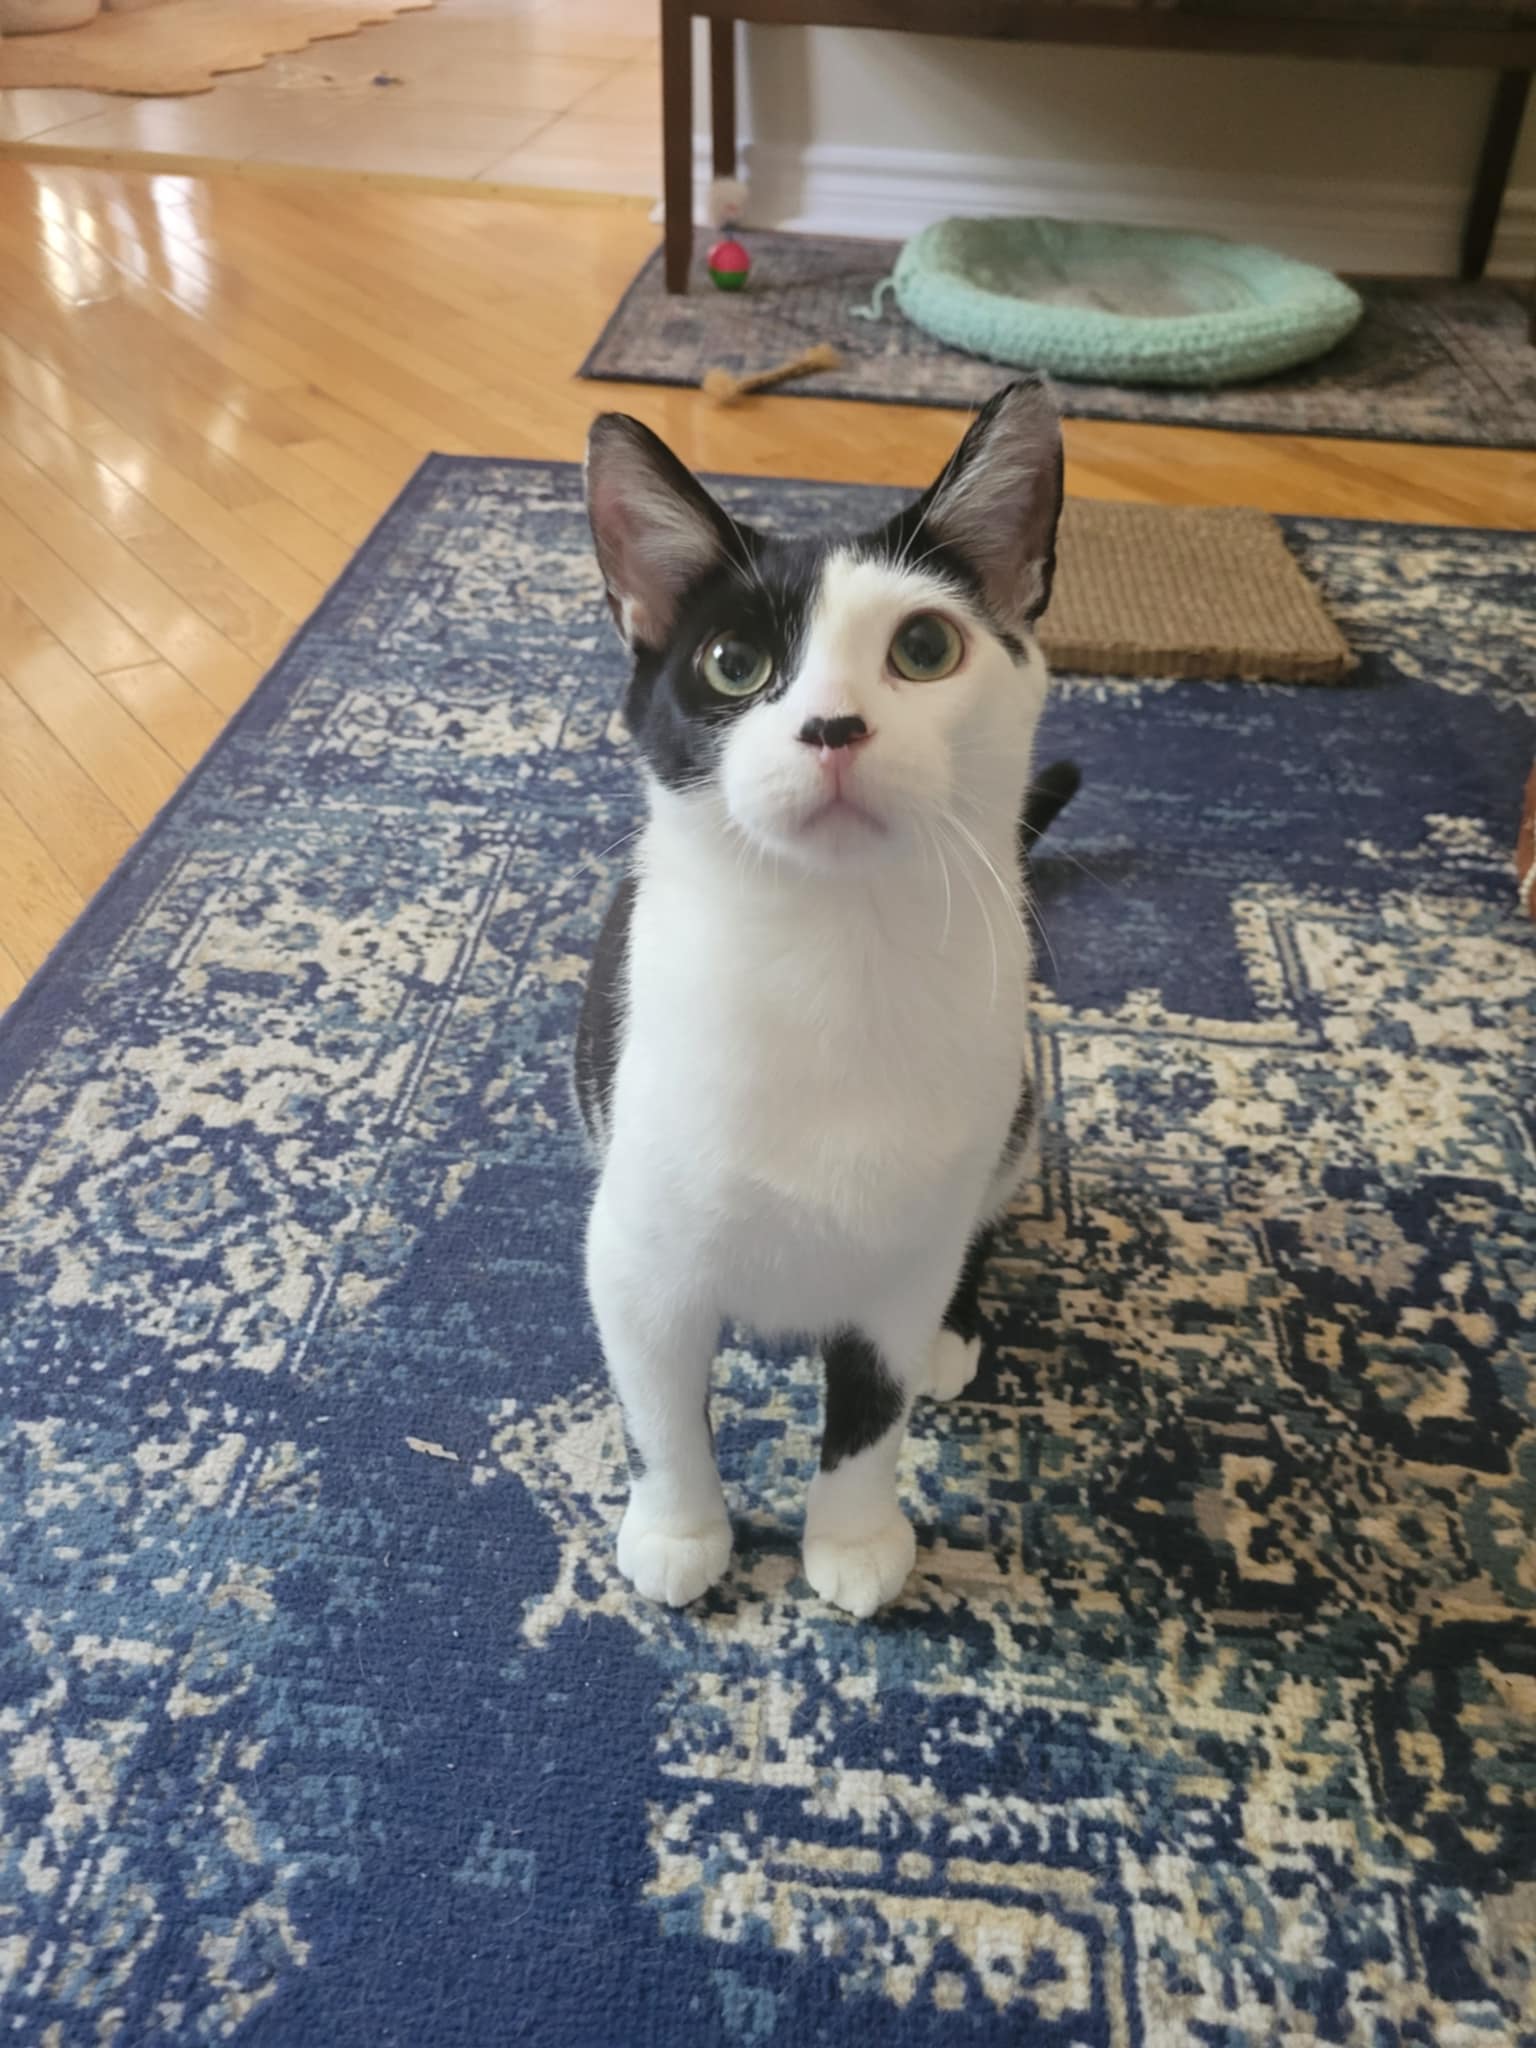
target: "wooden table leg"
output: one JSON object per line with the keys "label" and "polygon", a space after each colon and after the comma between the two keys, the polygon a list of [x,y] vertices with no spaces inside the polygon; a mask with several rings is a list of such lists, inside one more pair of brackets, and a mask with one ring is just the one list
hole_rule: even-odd
{"label": "wooden table leg", "polygon": [[710,40],[710,86],[713,147],[712,165],[715,178],[735,178],[737,171],[735,52],[735,22],[712,15],[709,22]]}
{"label": "wooden table leg", "polygon": [[665,282],[668,293],[684,293],[687,288],[693,240],[692,100],[692,20],[688,0],[661,0],[664,257]]}
{"label": "wooden table leg", "polygon": [[1472,281],[1482,277],[1494,238],[1507,179],[1518,140],[1533,74],[1528,70],[1509,70],[1499,73],[1472,196],[1465,221],[1461,253],[1461,278]]}

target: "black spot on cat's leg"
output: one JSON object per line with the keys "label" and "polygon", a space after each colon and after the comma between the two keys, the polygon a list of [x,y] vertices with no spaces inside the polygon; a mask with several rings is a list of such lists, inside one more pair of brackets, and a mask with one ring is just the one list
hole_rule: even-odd
{"label": "black spot on cat's leg", "polygon": [[[647,1468],[644,1456],[629,1426],[627,1418],[623,1418],[623,1428],[628,1472],[632,1482],[640,1480],[645,1476]],[[703,1403],[704,1424],[710,1446],[713,1452],[715,1440],[708,1390]]]}
{"label": "black spot on cat's leg", "polygon": [[876,1444],[901,1421],[905,1406],[903,1392],[876,1346],[854,1330],[840,1330],[823,1345],[826,1385],[826,1411],[820,1463],[823,1473],[834,1471],[844,1460]]}
{"label": "black spot on cat's leg", "polygon": [[626,1453],[627,1468],[632,1482],[640,1480],[645,1476],[646,1466],[644,1458],[626,1420],[624,1424],[624,1437]]}
{"label": "black spot on cat's leg", "polygon": [[980,1290],[984,1269],[995,1247],[997,1234],[993,1225],[984,1225],[973,1236],[943,1319],[943,1327],[968,1343],[981,1335]]}
{"label": "black spot on cat's leg", "polygon": [[868,1616],[900,1593],[915,1559],[915,1537],[896,1496],[896,1471],[912,1383],[909,1373],[898,1371],[879,1347],[853,1327],[835,1332],[823,1345],[827,1394],[821,1468],[810,1485],[805,1526],[804,1564],[807,1580],[824,1598],[856,1616]]}

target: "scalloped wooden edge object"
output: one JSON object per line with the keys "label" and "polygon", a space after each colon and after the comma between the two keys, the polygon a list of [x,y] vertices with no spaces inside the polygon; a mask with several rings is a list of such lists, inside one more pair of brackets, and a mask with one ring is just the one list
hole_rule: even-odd
{"label": "scalloped wooden edge object", "polygon": [[318,41],[354,35],[360,28],[431,7],[435,0],[165,0],[162,5],[104,12],[80,28],[0,38],[0,88],[71,89],[149,96],[182,95],[208,91],[221,74],[258,68],[271,57],[294,53]]}

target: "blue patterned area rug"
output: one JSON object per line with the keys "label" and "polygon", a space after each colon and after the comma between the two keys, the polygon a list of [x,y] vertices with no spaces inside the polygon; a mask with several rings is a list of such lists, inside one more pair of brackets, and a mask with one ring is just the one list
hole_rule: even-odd
{"label": "blue patterned area rug", "polygon": [[[1533,740],[1529,537],[1297,521],[1287,534],[1366,660],[1351,688],[1063,682],[1049,738],[1083,762],[1087,785],[1038,869],[1050,946],[1033,1042],[1049,1119],[1044,1171],[989,1276],[987,1361],[971,1398],[919,1410],[904,1472],[920,1567],[900,1607],[865,1625],[824,1608],[798,1577],[796,1523],[820,1399],[810,1365],[728,1344],[716,1417],[740,1538],[730,1579],[695,1611],[638,1605],[611,1560],[623,1454],[577,1280],[587,1176],[565,1079],[582,971],[638,802],[613,715],[621,680],[569,467],[432,459],[220,747],[14,1009],[0,1046],[0,2038],[43,2048],[235,2041],[272,2048],[676,2048],[676,2044],[1243,2048],[1536,2043],[1536,1034],[1536,933],[1514,914],[1508,853]],[[884,493],[744,483],[728,499],[768,523],[868,523]]]}

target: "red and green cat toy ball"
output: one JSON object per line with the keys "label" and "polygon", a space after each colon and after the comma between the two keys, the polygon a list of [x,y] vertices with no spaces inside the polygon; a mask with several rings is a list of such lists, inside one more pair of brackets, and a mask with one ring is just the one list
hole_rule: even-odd
{"label": "red and green cat toy ball", "polygon": [[750,272],[751,258],[744,246],[733,237],[727,236],[711,246],[707,254],[706,263],[709,276],[718,290],[729,292],[739,292],[744,288]]}
{"label": "red and green cat toy ball", "polygon": [[745,288],[751,267],[750,254],[734,236],[735,225],[746,204],[747,194],[745,184],[733,177],[717,176],[711,182],[707,199],[706,218],[719,237],[707,251],[706,266],[709,277],[718,290],[737,293]]}

